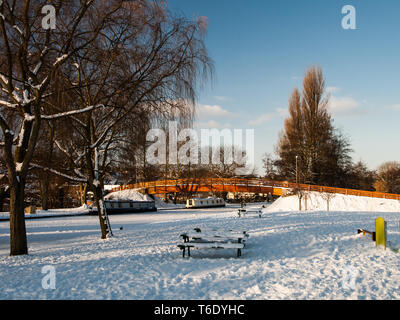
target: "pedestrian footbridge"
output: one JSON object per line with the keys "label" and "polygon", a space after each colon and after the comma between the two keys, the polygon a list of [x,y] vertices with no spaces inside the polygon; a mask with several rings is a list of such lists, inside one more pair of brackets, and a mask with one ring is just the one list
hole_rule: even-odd
{"label": "pedestrian footbridge", "polygon": [[140,190],[149,194],[164,194],[173,193],[190,194],[197,193],[220,192],[246,193],[269,194],[277,196],[284,195],[297,190],[322,192],[323,193],[331,193],[389,199],[400,200],[400,194],[393,194],[361,190],[340,188],[314,185],[293,183],[285,181],[274,181],[263,179],[248,179],[226,178],[189,178],[185,179],[177,179],[173,180],[169,179],[145,182],[121,186],[109,191],[114,192],[129,189],[133,189]]}

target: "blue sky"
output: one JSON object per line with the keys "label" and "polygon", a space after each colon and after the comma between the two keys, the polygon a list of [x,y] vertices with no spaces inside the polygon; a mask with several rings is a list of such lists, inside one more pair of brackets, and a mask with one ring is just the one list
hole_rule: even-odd
{"label": "blue sky", "polygon": [[[385,161],[400,160],[399,138],[400,102],[400,0],[350,0],[346,1],[328,0],[281,0],[277,1],[255,0],[167,0],[170,11],[180,13],[191,19],[204,16],[209,19],[206,43],[209,53],[215,64],[215,80],[199,93],[198,102],[199,117],[197,127],[210,128],[255,129],[256,164],[262,174],[261,158],[264,153],[273,153],[286,114],[288,98],[294,87],[301,89],[304,72],[311,65],[321,65],[326,81],[327,90],[331,95],[331,111],[335,125],[349,138],[353,151],[352,156],[354,161],[363,160],[372,170]],[[342,25],[342,8],[347,4],[356,8],[356,30],[343,30]]]}

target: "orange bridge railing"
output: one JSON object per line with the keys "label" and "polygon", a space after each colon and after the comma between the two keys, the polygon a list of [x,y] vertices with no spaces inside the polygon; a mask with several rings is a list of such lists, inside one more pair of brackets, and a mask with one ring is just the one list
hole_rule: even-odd
{"label": "orange bridge railing", "polygon": [[349,195],[400,200],[400,195],[380,192],[351,189],[303,184],[298,184],[285,181],[274,181],[263,179],[249,179],[227,178],[188,178],[186,179],[177,179],[173,180],[169,179],[138,183],[134,184],[126,185],[111,189],[110,192],[114,192],[129,189],[139,189],[144,190],[150,194],[183,193],[218,192],[226,192],[253,193],[281,195],[285,192],[282,190],[295,189],[300,189],[306,191],[311,191]]}

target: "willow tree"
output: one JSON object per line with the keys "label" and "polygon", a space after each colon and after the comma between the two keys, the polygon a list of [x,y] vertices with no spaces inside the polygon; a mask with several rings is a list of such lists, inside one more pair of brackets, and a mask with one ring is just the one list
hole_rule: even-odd
{"label": "willow tree", "polygon": [[74,64],[61,69],[57,77],[69,90],[64,92],[57,103],[58,112],[83,108],[88,105],[102,106],[72,117],[67,121],[61,120],[57,125],[54,137],[56,147],[63,153],[69,164],[65,172],[36,165],[43,170],[66,176],[75,181],[86,183],[89,189],[93,191],[98,212],[102,239],[107,238],[110,234],[104,203],[103,186],[105,176],[127,139],[133,122],[145,125],[137,127],[145,129],[150,120],[174,114],[185,114],[193,107],[199,82],[206,79],[212,69],[212,63],[204,46],[202,25],[197,22],[174,16],[158,1],[142,1],[130,1],[102,2],[90,9],[90,22],[95,22],[102,16],[102,12],[113,12],[92,44],[72,57]]}

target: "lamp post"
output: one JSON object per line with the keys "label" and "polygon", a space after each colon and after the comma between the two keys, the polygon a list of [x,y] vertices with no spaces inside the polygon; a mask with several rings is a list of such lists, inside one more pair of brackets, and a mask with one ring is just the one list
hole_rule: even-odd
{"label": "lamp post", "polygon": [[301,204],[302,192],[300,190],[298,183],[298,155],[296,155],[296,179],[297,193],[299,200],[299,211],[301,211]]}

